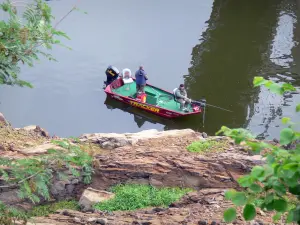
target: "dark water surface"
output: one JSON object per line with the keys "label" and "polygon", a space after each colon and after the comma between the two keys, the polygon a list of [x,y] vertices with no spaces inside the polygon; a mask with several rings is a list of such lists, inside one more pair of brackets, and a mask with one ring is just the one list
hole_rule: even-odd
{"label": "dark water surface", "polygon": [[[134,132],[146,129],[155,129],[159,130],[189,128],[213,134],[223,125],[248,128],[262,137],[268,138],[278,136],[282,116],[290,116],[295,120],[300,118],[294,111],[295,104],[300,101],[299,94],[284,98],[271,94],[263,88],[252,88],[253,77],[258,75],[280,81],[289,81],[298,87],[300,83],[300,49],[299,45],[300,31],[297,15],[297,3],[293,0],[254,0],[250,1],[228,0],[185,1],[173,0],[156,1],[120,0],[86,0],[80,2],[79,7],[89,14],[74,12],[59,26],[72,38],[64,44],[72,47],[72,51],[57,46],[52,53],[59,62],[50,62],[43,60],[33,68],[22,68],[22,77],[32,82],[35,89],[0,86],[0,110],[15,127],[21,127],[32,124],[37,124],[45,128],[52,134],[63,136],[76,136],[83,133],[102,132]],[[233,110],[234,114],[213,108],[207,107],[204,129],[201,116],[194,116],[188,119],[172,121],[159,118],[107,99],[102,87],[105,69],[111,63],[121,70],[127,66],[134,72],[141,63],[149,74],[150,83],[171,91],[181,83],[185,83],[190,97],[197,100],[204,95],[209,103]],[[57,20],[67,13],[76,1],[49,1]]]}

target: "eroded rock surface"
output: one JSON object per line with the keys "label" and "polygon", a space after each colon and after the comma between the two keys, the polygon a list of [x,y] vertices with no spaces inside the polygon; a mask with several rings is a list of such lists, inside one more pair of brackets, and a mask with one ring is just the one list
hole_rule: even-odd
{"label": "eroded rock surface", "polygon": [[198,133],[197,133],[190,129],[177,130],[163,131],[158,131],[155,129],[149,129],[151,130],[147,130],[135,133],[125,133],[121,134],[115,133],[104,133],[84,134],[78,138],[84,142],[88,141],[99,144],[102,148],[107,149],[113,149],[125,146],[132,146],[136,145],[139,141],[151,139],[162,139],[166,137],[176,137],[189,136],[194,137],[196,134],[198,138],[202,138],[202,136]]}
{"label": "eroded rock surface", "polygon": [[[194,153],[188,152],[186,148],[189,144],[202,138],[199,133],[191,131],[185,131],[180,136],[172,136],[172,135],[139,140],[133,145],[128,145],[121,147],[109,152],[108,154],[95,156],[94,164],[95,172],[92,187],[99,189],[105,189],[120,182],[140,183],[149,184],[159,187],[162,186],[169,186],[190,187],[195,189],[206,188],[224,188],[237,186],[236,179],[250,170],[252,166],[261,162],[260,157],[247,155],[248,153],[238,150],[230,145],[226,138],[219,138],[215,140],[224,142],[223,149],[204,154]],[[181,131],[176,131],[177,135]]]}

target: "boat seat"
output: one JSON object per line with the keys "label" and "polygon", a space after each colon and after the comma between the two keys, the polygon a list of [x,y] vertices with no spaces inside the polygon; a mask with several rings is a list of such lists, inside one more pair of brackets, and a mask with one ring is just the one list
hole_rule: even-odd
{"label": "boat seat", "polygon": [[122,79],[124,83],[125,84],[129,84],[134,82],[132,78],[132,74],[130,69],[126,68],[122,70]]}

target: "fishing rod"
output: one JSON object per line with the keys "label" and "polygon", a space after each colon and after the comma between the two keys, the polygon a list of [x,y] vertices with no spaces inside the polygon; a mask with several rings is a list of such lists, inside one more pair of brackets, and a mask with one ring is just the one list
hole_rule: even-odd
{"label": "fishing rod", "polygon": [[210,104],[207,104],[205,99],[203,97],[203,99],[198,101],[196,100],[192,100],[192,103],[199,105],[201,107],[206,108],[204,107],[208,106],[220,109],[225,111],[232,112],[233,112],[233,111],[220,107]]}
{"label": "fishing rod", "polygon": [[213,107],[220,109],[225,110],[223,111],[233,112],[233,111],[220,107],[208,104],[205,105]]}
{"label": "fishing rod", "polygon": [[205,117],[205,108],[204,106],[203,117],[202,116],[203,123],[203,127],[204,129]]}

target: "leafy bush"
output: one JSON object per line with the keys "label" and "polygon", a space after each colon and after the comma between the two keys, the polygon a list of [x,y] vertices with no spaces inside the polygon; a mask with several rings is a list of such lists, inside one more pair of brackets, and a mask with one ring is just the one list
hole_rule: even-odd
{"label": "leafy bush", "polygon": [[[246,221],[253,220],[256,216],[256,208],[258,207],[264,210],[271,211],[275,211],[276,215],[273,218],[275,222],[283,216],[287,223],[294,222],[300,223],[300,146],[298,142],[300,139],[300,132],[294,130],[295,123],[291,122],[290,118],[284,117],[282,120],[283,124],[287,124],[289,126],[281,130],[280,135],[280,147],[263,141],[257,142],[252,134],[246,130],[242,129],[230,129],[224,125],[217,134],[222,133],[234,139],[237,144],[243,141],[251,148],[254,153],[260,154],[264,150],[263,156],[266,160],[266,164],[262,166],[257,166],[253,167],[251,173],[238,179],[238,183],[246,190],[243,191],[230,190],[226,192],[226,199],[231,200],[235,206],[228,209],[224,212],[224,221],[231,222],[236,219],[236,207],[241,207],[243,207],[243,216]],[[266,87],[272,92],[281,95],[288,91],[296,91],[292,85],[286,83],[278,84],[260,77],[254,77],[254,87],[262,85]],[[285,150],[284,147],[295,143],[295,148],[291,150]],[[296,112],[300,112],[300,104],[295,108]]]}
{"label": "leafy bush", "polygon": [[[49,50],[50,50],[54,44],[62,45],[56,37],[63,37],[70,39],[65,33],[56,29],[57,24],[53,27],[51,24],[54,18],[51,14],[51,9],[46,2],[39,0],[35,0],[30,4],[24,5],[26,9],[22,15],[18,15],[18,11],[14,3],[18,4],[19,3],[8,0],[0,4],[0,8],[8,17],[7,21],[4,20],[0,21],[0,84],[14,85],[32,87],[32,84],[26,81],[18,79],[18,76],[20,69],[19,63],[22,63],[31,67],[32,67],[35,60],[39,60],[39,54],[50,60],[56,61],[51,55],[41,50],[41,46]],[[20,21],[23,17],[24,22]]]}
{"label": "leafy bush", "polygon": [[192,189],[168,188],[161,188],[159,189],[152,186],[146,185],[128,184],[123,185],[118,185],[114,186],[111,190],[116,196],[112,199],[95,204],[94,208],[101,210],[111,211],[122,210],[133,210],[153,206],[151,207],[166,206],[177,200]]}
{"label": "leafy bush", "polygon": [[[70,172],[76,177],[83,176],[84,183],[90,183],[93,170],[92,167],[92,157],[83,151],[76,145],[71,143],[67,140],[62,141],[52,141],[63,148],[58,150],[54,149],[49,149],[47,154],[40,156],[30,158],[18,159],[0,158],[0,168],[3,166],[9,168],[9,172],[4,169],[0,169],[0,174],[7,183],[6,185],[0,186],[0,188],[18,188],[18,194],[21,199],[29,199],[34,203],[40,202],[40,198],[42,197],[47,200],[50,200],[49,187],[51,180],[56,172],[62,180],[67,177],[66,170]],[[1,213],[5,215],[8,209],[6,208],[0,208],[0,220],[1,218]]]}
{"label": "leafy bush", "polygon": [[71,144],[66,140],[64,141],[52,141],[55,143],[64,148],[64,150],[49,149],[47,154],[40,156],[29,158],[16,159],[4,158],[5,157],[0,158],[0,166],[9,167],[10,172],[0,168],[0,173],[8,185],[0,186],[0,188],[9,188],[18,187],[19,189],[18,195],[22,199],[28,198],[35,203],[40,201],[39,194],[47,200],[50,200],[49,190],[48,187],[54,172],[56,172],[62,179],[66,177],[64,173],[59,171],[60,168],[63,172],[66,168],[75,176],[83,175],[85,184],[91,182],[92,164],[92,158],[86,153],[81,150],[78,146]]}

